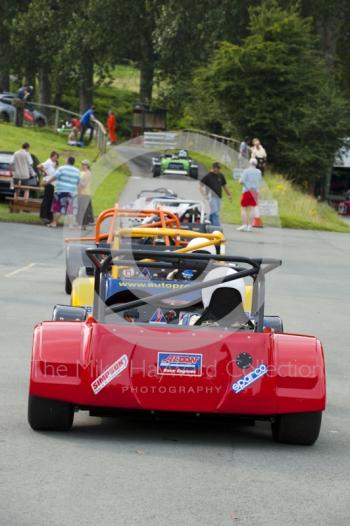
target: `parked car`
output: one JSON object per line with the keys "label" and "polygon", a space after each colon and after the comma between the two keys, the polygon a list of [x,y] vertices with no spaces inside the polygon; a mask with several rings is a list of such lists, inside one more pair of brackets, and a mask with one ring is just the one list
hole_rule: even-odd
{"label": "parked car", "polygon": [[344,200],[342,201],[338,204],[338,213],[341,215],[350,215],[350,191],[348,191],[345,196]]}
{"label": "parked car", "polygon": [[[13,104],[13,100],[16,98],[16,94],[5,92],[0,95],[0,120],[7,122],[15,122],[16,114],[16,109]],[[24,116],[24,121],[30,124],[34,124],[41,127],[47,125],[47,119],[45,115],[39,111],[35,110],[33,106],[30,102],[25,103],[23,118]]]}
{"label": "parked car", "polygon": [[13,174],[11,170],[11,166],[12,152],[0,152],[0,195],[9,196],[13,195],[13,190],[11,187],[11,185]]}
{"label": "parked car", "polygon": [[[13,196],[14,190],[12,184],[13,173],[11,167],[11,163],[13,155],[13,152],[3,151],[5,152],[0,152],[0,196]],[[31,153],[35,175],[29,179],[27,184],[30,186],[37,186],[39,182],[39,173],[37,168],[38,164],[40,164],[39,160],[35,155]]]}

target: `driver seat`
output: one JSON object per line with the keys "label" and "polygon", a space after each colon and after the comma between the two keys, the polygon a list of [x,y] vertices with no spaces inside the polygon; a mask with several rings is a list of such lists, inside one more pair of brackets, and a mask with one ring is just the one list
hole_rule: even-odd
{"label": "driver seat", "polygon": [[[243,298],[245,291],[245,286],[244,281],[241,277],[240,279],[224,282],[218,284],[210,287],[206,287],[202,289],[202,299],[204,310],[200,318],[196,321],[195,325],[200,325],[206,322],[221,322],[220,325],[246,324],[250,320],[244,312],[243,303]],[[237,271],[231,268],[223,266],[219,266],[209,271],[205,277],[204,282],[219,278],[223,279],[229,275],[234,275]]]}
{"label": "driver seat", "polygon": [[249,320],[243,309],[242,298],[240,292],[236,289],[228,287],[219,287],[212,294],[209,304],[203,312],[200,318],[196,321],[195,325],[200,325],[206,322],[218,322],[222,320],[221,325],[246,324]]}

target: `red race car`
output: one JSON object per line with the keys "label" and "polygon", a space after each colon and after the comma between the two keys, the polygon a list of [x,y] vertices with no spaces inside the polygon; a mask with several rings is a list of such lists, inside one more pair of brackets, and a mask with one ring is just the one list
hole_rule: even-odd
{"label": "red race car", "polygon": [[[103,248],[89,248],[87,252],[95,267],[95,298],[92,316],[87,315],[83,308],[62,306],[54,307],[53,320],[39,323],[34,330],[28,413],[29,424],[35,430],[68,430],[72,427],[74,412],[81,410],[89,411],[92,416],[148,415],[205,418],[242,418],[271,421],[273,439],[279,442],[310,445],[318,439],[326,394],[324,361],[322,345],[316,337],[284,333],[281,319],[277,316],[264,316],[265,275],[282,263],[278,260],[191,253],[157,252],[153,250],[112,250]],[[141,277],[126,279],[113,289],[113,266],[124,268],[135,266],[143,269]],[[248,312],[244,296],[251,286],[253,291]]]}

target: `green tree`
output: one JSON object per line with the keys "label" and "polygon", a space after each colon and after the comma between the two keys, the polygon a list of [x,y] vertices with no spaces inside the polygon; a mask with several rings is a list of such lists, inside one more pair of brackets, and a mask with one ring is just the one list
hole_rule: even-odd
{"label": "green tree", "polygon": [[241,46],[223,42],[214,54],[208,68],[197,71],[195,78],[194,98],[205,92],[208,103],[216,104],[218,120],[223,120],[223,114],[242,135],[259,136],[267,148],[269,159],[278,168],[300,183],[307,183],[312,187],[325,177],[332,163],[334,153],[349,130],[349,116],[348,105],[328,73],[324,62],[319,54],[310,19],[303,19],[297,7],[282,9],[275,0],[268,0],[260,6],[250,10],[249,34]]}

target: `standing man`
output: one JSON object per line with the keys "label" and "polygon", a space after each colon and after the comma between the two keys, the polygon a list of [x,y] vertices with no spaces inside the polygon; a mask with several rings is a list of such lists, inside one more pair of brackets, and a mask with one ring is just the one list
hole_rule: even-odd
{"label": "standing man", "polygon": [[94,116],[95,107],[91,106],[82,116],[80,120],[80,130],[81,130],[79,142],[83,143],[84,139],[85,132],[89,129],[90,131],[90,135],[88,141],[89,143],[92,139],[93,135],[93,123],[97,121],[96,120]]}
{"label": "standing man", "polygon": [[109,140],[111,145],[113,145],[117,142],[116,127],[116,118],[114,112],[110,110],[108,113],[107,123],[107,127],[109,135]]}
{"label": "standing man", "polygon": [[74,157],[70,156],[67,161],[68,162],[56,171],[54,176],[48,178],[47,182],[50,183],[55,180],[56,182],[56,187],[52,207],[53,217],[53,221],[46,226],[56,228],[61,215],[67,215],[69,228],[73,228],[74,212],[74,199],[76,198],[78,191],[78,187],[80,180],[80,173],[78,169],[74,167],[75,161]]}
{"label": "standing man", "polygon": [[213,162],[211,171],[200,181],[206,186],[206,195],[209,200],[210,212],[209,219],[213,226],[220,226],[220,212],[222,196],[222,188],[228,196],[230,201],[232,201],[232,196],[230,190],[228,189],[226,180],[224,175],[220,171],[221,167],[219,162]]}
{"label": "standing man", "polygon": [[31,95],[30,87],[26,85],[20,88],[17,93],[17,98],[13,99],[13,104],[16,108],[16,112],[15,125],[20,127],[23,126],[24,113],[25,103],[30,99]]}
{"label": "standing man", "polygon": [[[28,185],[29,180],[35,173],[33,169],[33,160],[29,152],[30,147],[29,143],[24,143],[21,149],[15,152],[12,158],[11,162],[12,168],[14,175],[13,181],[14,185]],[[29,189],[24,190],[24,200],[29,198]]]}
{"label": "standing man", "polygon": [[49,158],[45,162],[38,165],[38,169],[43,175],[43,182],[45,187],[44,194],[40,209],[40,218],[46,223],[52,222],[53,217],[51,209],[54,193],[54,185],[48,182],[50,180],[55,176],[56,169],[58,168],[58,163],[59,155],[56,151],[52,151]]}
{"label": "standing man", "polygon": [[239,231],[251,231],[254,215],[254,209],[258,204],[258,194],[262,179],[261,171],[257,167],[257,161],[255,158],[251,158],[249,162],[249,167],[245,169],[239,182],[242,186],[241,207],[242,225],[236,229]]}
{"label": "standing man", "polygon": [[245,137],[241,143],[240,144],[239,152],[238,161],[239,168],[246,168],[249,160],[250,154],[250,148],[249,144],[250,140],[249,137]]}

